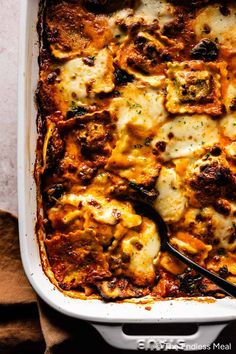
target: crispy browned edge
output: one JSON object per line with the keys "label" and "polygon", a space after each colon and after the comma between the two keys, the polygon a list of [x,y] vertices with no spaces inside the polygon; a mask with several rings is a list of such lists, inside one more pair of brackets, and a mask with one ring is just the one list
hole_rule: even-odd
{"label": "crispy browned edge", "polygon": [[[75,298],[84,299],[101,299],[98,295],[94,294],[89,296],[85,296],[85,294],[77,290],[66,291],[59,287],[58,283],[51,269],[47,255],[44,243],[45,237],[45,231],[43,221],[44,218],[43,213],[43,204],[41,191],[40,186],[40,174],[38,170],[40,166],[41,155],[42,149],[42,137],[40,129],[40,124],[42,120],[42,115],[40,111],[40,107],[37,96],[37,88],[36,90],[35,97],[35,101],[37,109],[37,116],[36,120],[37,130],[37,138],[36,149],[35,153],[36,157],[34,167],[34,178],[36,185],[36,191],[37,213],[35,227],[35,233],[37,237],[42,268],[45,274],[49,279],[55,288],[56,288],[65,295]],[[37,26],[39,53],[39,60],[43,46],[43,41],[44,19],[44,11],[46,6],[47,0],[40,0],[39,5]]]}

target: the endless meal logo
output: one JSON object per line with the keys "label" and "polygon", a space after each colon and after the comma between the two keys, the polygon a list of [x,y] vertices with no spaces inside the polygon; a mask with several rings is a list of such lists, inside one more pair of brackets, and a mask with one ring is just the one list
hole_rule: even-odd
{"label": "the endless meal logo", "polygon": [[216,343],[211,344],[213,345],[206,344],[190,343],[192,344],[186,343],[186,341],[182,339],[177,339],[173,338],[175,339],[167,339],[169,340],[163,339],[157,339],[159,340],[153,339],[141,339],[137,340],[137,349],[140,350],[149,350],[153,351],[168,350],[177,350],[175,351],[184,350],[223,350],[227,351],[232,349],[231,343],[226,344]]}

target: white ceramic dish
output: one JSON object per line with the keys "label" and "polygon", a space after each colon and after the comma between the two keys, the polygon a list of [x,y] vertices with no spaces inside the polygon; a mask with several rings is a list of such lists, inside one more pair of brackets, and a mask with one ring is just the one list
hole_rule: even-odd
{"label": "white ceramic dish", "polygon": [[[36,108],[34,102],[34,96],[38,78],[38,40],[36,28],[39,0],[22,0],[19,56],[19,80],[18,149],[18,186],[20,245],[23,264],[26,274],[31,284],[40,297],[51,306],[64,314],[89,321],[93,324],[102,335],[106,341],[116,347],[130,349],[145,349],[152,347],[165,349],[168,345],[182,342],[182,349],[188,348],[184,345],[208,345],[213,341],[228,322],[236,318],[236,300],[226,298],[212,302],[180,299],[176,300],[157,302],[151,305],[151,310],[147,311],[144,305],[129,303],[107,303],[97,300],[81,300],[68,297],[55,288],[43,272],[40,260],[39,249],[35,233],[36,211],[36,189],[33,174],[36,140]],[[122,323],[150,323],[157,324],[170,323],[199,323],[198,331],[194,334],[187,336],[169,336],[167,332],[166,336],[129,336],[124,334],[122,330]]]}

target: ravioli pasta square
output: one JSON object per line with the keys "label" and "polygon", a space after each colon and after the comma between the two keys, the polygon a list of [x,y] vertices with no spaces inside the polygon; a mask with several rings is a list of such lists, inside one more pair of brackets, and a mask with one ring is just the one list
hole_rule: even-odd
{"label": "ravioli pasta square", "polygon": [[201,61],[189,61],[181,63],[177,62],[172,63],[168,63],[168,71],[167,98],[166,107],[169,112],[174,114],[177,113],[205,113],[213,115],[219,115],[223,113],[223,106],[221,100],[221,66],[214,63],[205,63]]}

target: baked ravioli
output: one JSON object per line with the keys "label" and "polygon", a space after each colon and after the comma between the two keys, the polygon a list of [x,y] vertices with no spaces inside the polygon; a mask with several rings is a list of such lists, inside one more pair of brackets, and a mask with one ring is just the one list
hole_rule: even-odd
{"label": "baked ravioli", "polygon": [[37,231],[45,273],[56,286],[67,295],[80,298],[97,298],[109,301],[141,297],[159,299],[193,296],[224,297],[221,290],[171,255],[162,251],[158,230],[152,219],[136,208],[137,201],[143,199],[152,204],[168,224],[170,241],[176,248],[198,263],[236,284],[236,25],[235,21],[236,3],[232,1],[125,0],[41,0],[38,28],[40,42],[39,77],[37,93],[38,113],[37,123],[38,137],[35,168],[38,208]]}

